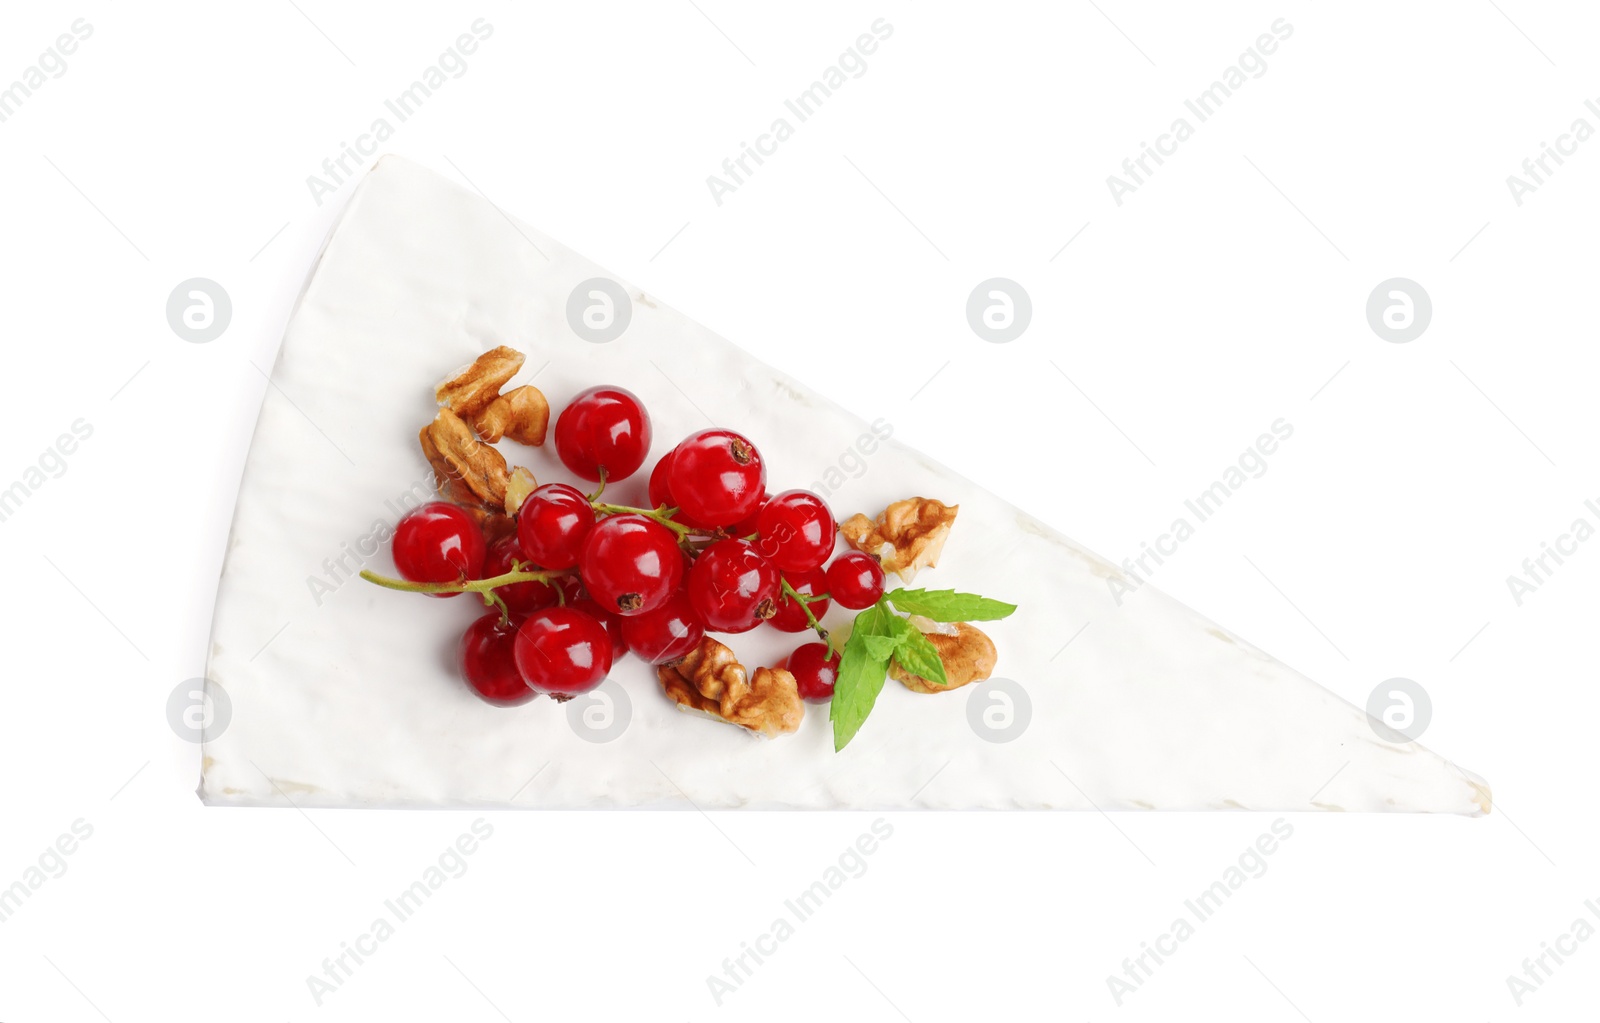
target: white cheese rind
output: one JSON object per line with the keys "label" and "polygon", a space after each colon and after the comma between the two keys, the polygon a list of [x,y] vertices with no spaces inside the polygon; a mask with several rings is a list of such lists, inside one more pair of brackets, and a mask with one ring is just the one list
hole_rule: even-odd
{"label": "white cheese rind", "polygon": [[[771,740],[679,711],[662,696],[651,670],[630,657],[612,673],[632,704],[629,727],[611,743],[586,742],[569,724],[567,710],[543,699],[510,711],[481,704],[453,675],[454,639],[478,610],[466,597],[441,602],[342,579],[360,559],[379,572],[392,569],[385,547],[368,557],[361,538],[396,519],[399,496],[429,477],[414,438],[433,411],[432,382],[493,344],[509,344],[529,354],[518,384],[534,377],[556,407],[595,382],[619,383],[641,395],[656,423],[655,457],[712,416],[754,438],[770,465],[772,490],[813,484],[870,426],[636,290],[629,329],[609,345],[583,342],[566,325],[566,301],[575,284],[606,271],[533,229],[513,224],[485,200],[401,159],[384,158],[357,190],[312,273],[285,336],[248,457],[217,601],[208,672],[232,700],[228,730],[204,747],[202,798],[220,804],[344,806],[669,807],[1206,809],[1488,812],[1485,783],[1417,744],[1393,745],[1373,735],[1363,712],[1147,585],[1117,608],[1105,583],[1114,566],[892,438],[868,458],[868,470],[829,496],[841,517],[917,493],[962,506],[940,565],[919,577],[917,585],[979,592],[1021,605],[1012,619],[984,625],[1000,651],[998,674],[1021,684],[1032,704],[1029,727],[1010,743],[984,741],[968,723],[968,700],[989,698],[982,683],[952,694],[917,695],[890,681],[856,741],[835,755],[825,706],[811,704],[798,734]],[[747,665],[774,664],[797,640],[764,630],[728,640]],[[566,478],[549,450],[499,445],[543,480]],[[642,500],[643,475],[615,489],[616,496]]]}

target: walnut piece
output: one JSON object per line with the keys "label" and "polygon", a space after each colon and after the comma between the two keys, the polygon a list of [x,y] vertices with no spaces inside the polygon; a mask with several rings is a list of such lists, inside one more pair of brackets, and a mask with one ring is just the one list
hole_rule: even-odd
{"label": "walnut piece", "polygon": [[469,508],[480,507],[477,497],[461,478],[455,475],[450,463],[446,460],[433,441],[433,423],[429,423],[419,431],[419,442],[424,455],[432,468],[437,492],[442,499]]}
{"label": "walnut piece", "polygon": [[804,712],[794,676],[784,669],[757,668],[753,675],[747,673],[729,647],[707,636],[700,644],[680,661],[658,667],[658,677],[667,696],[682,707],[698,710],[767,737],[797,731]]}
{"label": "walnut piece", "polygon": [[539,485],[531,471],[523,467],[516,467],[511,470],[504,502],[504,508],[507,515],[514,517],[523,503]]}
{"label": "walnut piece", "polygon": [[549,404],[542,392],[531,385],[523,385],[498,396],[470,421],[484,442],[495,443],[505,437],[532,446],[540,446],[545,442],[550,413]]}
{"label": "walnut piece", "polygon": [[840,532],[853,548],[878,558],[885,571],[896,573],[904,582],[910,583],[920,569],[935,566],[959,510],[959,505],[947,505],[930,498],[914,497],[890,504],[875,522],[858,513],[839,525]]}
{"label": "walnut piece", "polygon": [[953,690],[974,682],[989,679],[997,662],[997,651],[991,639],[983,632],[970,624],[958,623],[947,633],[945,627],[914,615],[909,621],[923,632],[937,651],[946,673],[947,685],[941,686],[907,671],[895,661],[890,662],[889,674],[912,691],[926,694]]}
{"label": "walnut piece", "polygon": [[473,419],[499,397],[501,387],[519,371],[526,359],[523,354],[509,347],[501,346],[489,351],[436,387],[436,399],[439,405],[452,411],[465,420]]}
{"label": "walnut piece", "polygon": [[[441,408],[433,422],[422,431],[421,440],[424,453],[433,467],[441,496],[459,503],[478,503],[500,508],[504,507],[509,481],[508,467],[504,457],[493,447],[480,441],[465,422],[448,408]],[[470,497],[470,501],[463,500],[463,495]]]}

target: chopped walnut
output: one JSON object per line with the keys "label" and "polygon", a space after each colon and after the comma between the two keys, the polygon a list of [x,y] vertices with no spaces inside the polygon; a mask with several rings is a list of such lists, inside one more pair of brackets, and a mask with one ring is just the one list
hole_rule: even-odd
{"label": "chopped walnut", "polygon": [[949,627],[914,615],[910,622],[924,633],[936,650],[945,669],[947,684],[942,686],[907,671],[896,662],[891,662],[889,674],[912,691],[926,694],[952,690],[990,677],[997,663],[997,652],[991,638],[971,624],[959,623]]}
{"label": "chopped walnut", "polygon": [[436,400],[440,406],[449,409],[464,419],[471,420],[489,406],[500,394],[500,389],[521,369],[525,358],[523,354],[509,347],[501,346],[482,354],[470,365],[460,370],[436,387]]}
{"label": "chopped walnut", "polygon": [[463,494],[470,497],[470,501],[499,508],[504,507],[509,481],[507,463],[497,450],[479,440],[465,422],[448,408],[441,408],[432,424],[422,430],[421,440],[424,453],[433,467],[441,496],[464,504]]}
{"label": "chopped walnut", "polygon": [[905,582],[910,583],[921,568],[935,566],[959,510],[959,505],[946,505],[934,499],[916,497],[892,503],[873,522],[863,514],[856,514],[840,525],[840,532],[853,548],[878,558],[884,570],[894,572]]}
{"label": "chopped walnut", "polygon": [[484,442],[495,443],[505,437],[532,446],[540,446],[545,442],[550,413],[549,404],[541,391],[530,385],[524,385],[498,396],[470,421]]}
{"label": "chopped walnut", "polygon": [[433,424],[429,423],[419,431],[419,442],[424,455],[433,470],[436,490],[442,499],[470,508],[479,506],[477,497],[462,479],[458,477],[433,441]]}
{"label": "chopped walnut", "polygon": [[504,508],[507,515],[514,517],[525,500],[538,486],[538,482],[531,471],[523,467],[516,467],[511,470],[504,501]]}
{"label": "chopped walnut", "polygon": [[658,677],[667,696],[682,707],[698,710],[768,737],[797,730],[804,712],[794,676],[784,669],[759,668],[750,676],[727,646],[707,636],[700,644],[680,661],[658,667]]}

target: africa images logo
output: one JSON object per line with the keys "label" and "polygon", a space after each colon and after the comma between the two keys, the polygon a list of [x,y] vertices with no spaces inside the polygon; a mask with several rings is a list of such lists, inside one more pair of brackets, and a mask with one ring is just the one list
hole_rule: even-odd
{"label": "africa images logo", "polygon": [[881,17],[870,25],[871,32],[862,34],[807,88],[794,97],[783,100],[785,113],[773,119],[766,131],[758,135],[753,145],[740,141],[738,155],[725,159],[721,166],[722,175],[709,174],[706,181],[711,198],[717,206],[722,206],[727,195],[737,191],[764,161],[764,157],[773,156],[781,143],[788,141],[796,132],[796,124],[803,123],[820,110],[823,104],[850,79],[862,77],[868,70],[867,56],[875,53],[881,43],[893,36],[894,26]]}
{"label": "africa images logo", "polygon": [[[1270,25],[1270,33],[1263,33],[1207,88],[1194,97],[1184,99],[1184,108],[1201,124],[1215,115],[1228,100],[1251,79],[1260,79],[1268,70],[1267,56],[1274,54],[1282,43],[1294,34],[1294,26],[1281,17]],[[1124,159],[1121,166],[1122,176],[1109,174],[1105,182],[1115,203],[1119,207],[1125,203],[1125,196],[1137,191],[1166,161],[1162,158],[1175,156],[1181,144],[1193,137],[1197,127],[1185,116],[1180,115],[1171,122],[1167,131],[1157,136],[1153,145],[1140,141],[1138,155]]]}
{"label": "africa images logo", "polygon": [[66,58],[76,52],[81,42],[88,40],[94,33],[94,26],[85,19],[79,18],[70,25],[70,32],[59,35],[52,45],[36,58],[35,63],[24,69],[14,81],[0,89],[0,123],[4,123],[18,112],[27,101],[50,80],[62,78],[70,68]]}

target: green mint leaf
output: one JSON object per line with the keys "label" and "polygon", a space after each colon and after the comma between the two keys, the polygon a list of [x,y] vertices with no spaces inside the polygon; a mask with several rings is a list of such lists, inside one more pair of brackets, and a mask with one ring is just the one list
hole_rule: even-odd
{"label": "green mint leaf", "polygon": [[1006,618],[1016,610],[1015,605],[973,594],[963,593],[952,590],[896,589],[885,595],[895,608],[903,613],[920,615],[934,621],[947,623],[997,620]]}
{"label": "green mint leaf", "polygon": [[[830,704],[830,719],[833,724],[836,752],[843,749],[854,737],[871,711],[885,683],[888,664],[894,645],[889,619],[897,617],[881,601],[857,614],[849,639],[844,647]],[[872,649],[883,645],[873,640],[887,641],[890,651],[879,654]]]}
{"label": "green mint leaf", "polygon": [[920,630],[903,618],[893,614],[890,625],[896,633],[894,658],[901,668],[940,686],[945,686],[948,682],[945,669],[937,650]]}
{"label": "green mint leaf", "polygon": [[[873,659],[879,659],[886,662],[896,653],[898,646],[896,639],[875,635],[866,635],[863,639],[869,654]],[[898,615],[893,617],[898,619]]]}

